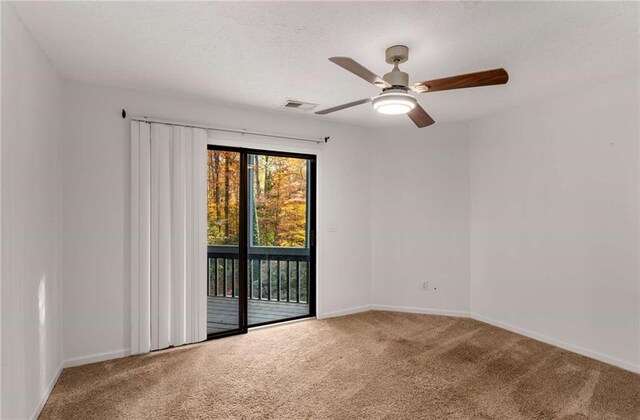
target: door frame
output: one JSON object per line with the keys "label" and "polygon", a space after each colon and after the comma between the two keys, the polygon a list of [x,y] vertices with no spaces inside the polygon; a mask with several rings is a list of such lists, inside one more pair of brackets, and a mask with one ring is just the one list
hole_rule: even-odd
{"label": "door frame", "polygon": [[[239,324],[237,329],[217,333],[207,334],[207,340],[247,333],[250,328],[315,317],[317,313],[316,302],[317,248],[317,154],[278,151],[265,149],[208,144],[207,150],[235,152],[240,154],[240,181],[239,202],[240,206],[239,213],[240,220],[239,227],[239,265],[238,284],[239,297],[238,314]],[[247,295],[248,271],[248,251],[249,247],[248,238],[248,154],[305,159],[309,161],[310,173],[306,175],[310,177],[308,196],[309,214],[308,226],[309,238],[309,267],[306,272],[309,279],[308,299],[309,307],[309,313],[305,315],[248,325],[248,299]],[[207,268],[207,283],[209,280],[209,273]]]}

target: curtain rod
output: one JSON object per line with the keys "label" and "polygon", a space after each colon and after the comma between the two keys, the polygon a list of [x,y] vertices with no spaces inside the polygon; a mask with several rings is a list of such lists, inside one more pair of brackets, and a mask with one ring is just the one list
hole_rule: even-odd
{"label": "curtain rod", "polygon": [[[322,143],[327,143],[330,137],[316,138],[309,138],[283,135],[260,132],[249,131],[245,129],[236,129],[216,127],[197,124],[190,124],[172,121],[146,117],[140,117],[134,116],[130,119],[134,121],[170,125],[209,130],[216,131],[251,135],[256,136],[303,141],[314,142],[319,144]],[[123,119],[126,115],[125,110],[123,110]]]}

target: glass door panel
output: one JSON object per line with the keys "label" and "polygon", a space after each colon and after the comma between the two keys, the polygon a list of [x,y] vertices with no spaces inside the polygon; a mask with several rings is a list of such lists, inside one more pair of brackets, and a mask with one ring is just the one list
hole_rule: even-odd
{"label": "glass door panel", "polygon": [[313,160],[305,158],[265,153],[248,154],[248,192],[247,206],[248,224],[247,232],[248,238],[247,297],[248,325],[253,326],[313,315],[311,302],[313,278],[312,248],[316,233],[312,227],[312,192]]}
{"label": "glass door panel", "polygon": [[241,299],[241,279],[239,275],[241,271],[241,225],[241,153],[236,151],[209,149],[207,159],[208,181],[208,285],[207,308],[207,336],[220,335],[241,331],[243,327],[241,320],[243,315]]}

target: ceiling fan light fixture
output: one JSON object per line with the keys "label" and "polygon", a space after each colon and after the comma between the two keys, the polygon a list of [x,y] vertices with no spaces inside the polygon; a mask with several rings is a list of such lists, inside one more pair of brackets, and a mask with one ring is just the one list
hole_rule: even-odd
{"label": "ceiling fan light fixture", "polygon": [[414,97],[401,90],[396,90],[392,91],[388,91],[384,92],[372,100],[372,107],[378,112],[385,114],[397,115],[400,114],[406,114],[416,107],[417,101]]}

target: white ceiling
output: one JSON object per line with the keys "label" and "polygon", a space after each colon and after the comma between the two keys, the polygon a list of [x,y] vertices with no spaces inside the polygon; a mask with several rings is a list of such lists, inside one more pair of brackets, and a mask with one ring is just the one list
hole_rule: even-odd
{"label": "white ceiling", "polygon": [[[327,60],[331,56],[350,56],[381,76],[391,68],[383,61],[386,46],[405,43],[410,49],[410,60],[400,67],[410,74],[411,81],[426,80],[503,66],[510,73],[509,85],[419,95],[419,101],[437,122],[468,120],[638,72],[639,3],[553,2],[494,2],[468,1],[405,3],[395,2],[313,3],[309,2],[207,3],[163,2],[87,2],[13,3],[19,15],[58,70],[65,77],[121,87],[172,94],[191,95],[253,107],[278,109],[287,98],[317,103],[323,108],[375,95],[380,91]],[[321,118],[375,126],[406,124],[406,116],[377,115],[368,104]]]}

